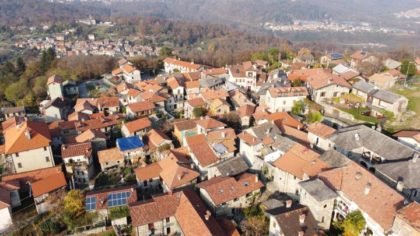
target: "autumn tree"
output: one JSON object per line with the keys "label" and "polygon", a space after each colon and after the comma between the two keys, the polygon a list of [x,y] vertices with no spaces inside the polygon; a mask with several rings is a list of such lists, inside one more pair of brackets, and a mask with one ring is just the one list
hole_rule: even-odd
{"label": "autumn tree", "polygon": [[349,213],[344,220],[341,225],[343,229],[343,236],[358,236],[366,226],[366,222],[361,212],[359,211],[354,211],[350,213]]}
{"label": "autumn tree", "polygon": [[416,74],[417,73],[416,64],[408,60],[404,60],[401,65],[401,67],[400,72],[405,75],[410,76],[412,76]]}

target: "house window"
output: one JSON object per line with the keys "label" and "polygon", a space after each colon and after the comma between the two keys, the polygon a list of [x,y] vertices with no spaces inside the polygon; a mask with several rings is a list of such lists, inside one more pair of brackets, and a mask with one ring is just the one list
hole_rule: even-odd
{"label": "house window", "polygon": [[322,223],[324,223],[324,217],[322,217],[321,222]]}
{"label": "house window", "polygon": [[50,160],[48,156],[45,157],[46,162],[49,162]]}
{"label": "house window", "polygon": [[238,198],[236,198],[235,197],[234,202],[238,201]]}
{"label": "house window", "polygon": [[339,93],[335,92],[333,93],[333,97],[337,97],[337,94]]}
{"label": "house window", "polygon": [[47,151],[47,147],[44,147],[44,151]]}
{"label": "house window", "polygon": [[20,163],[18,163],[18,168],[22,168],[22,164]]}
{"label": "house window", "polygon": [[166,219],[166,223],[169,223],[170,222],[170,218],[168,216]]}
{"label": "house window", "polygon": [[171,232],[171,230],[169,226],[166,231],[167,234],[169,235]]}
{"label": "house window", "polygon": [[147,180],[145,180],[144,182],[143,180],[143,185],[146,187],[148,184]]}
{"label": "house window", "polygon": [[15,157],[19,157],[19,153],[14,154],[17,156]]}
{"label": "house window", "polygon": [[321,92],[320,96],[323,97],[325,96],[325,92]]}
{"label": "house window", "polygon": [[154,225],[155,224],[152,223],[148,224],[149,231],[150,230],[154,230]]}
{"label": "house window", "polygon": [[322,207],[327,208],[327,204],[326,204]]}

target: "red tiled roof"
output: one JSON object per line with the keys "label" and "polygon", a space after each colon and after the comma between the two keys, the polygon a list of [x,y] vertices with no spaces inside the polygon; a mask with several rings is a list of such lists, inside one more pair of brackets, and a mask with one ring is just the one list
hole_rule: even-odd
{"label": "red tiled roof", "polygon": [[[319,174],[320,178],[335,190],[343,193],[345,197],[354,202],[360,209],[371,217],[375,221],[386,231],[390,230],[397,212],[397,208],[403,203],[404,197],[377,178],[367,170],[352,161],[344,167],[337,168],[323,172]],[[370,191],[366,195],[366,188]]]}
{"label": "red tiled roof", "polygon": [[415,229],[419,232],[420,232],[420,203],[419,203],[415,201],[411,203],[398,210],[398,216]]}
{"label": "red tiled roof", "polygon": [[201,98],[194,98],[186,101],[190,106],[195,107],[201,107],[205,105],[206,104],[204,100]]}
{"label": "red tiled roof", "polygon": [[83,156],[88,157],[90,158],[92,154],[92,144],[89,142],[85,142],[87,143],[69,144],[63,144],[61,148],[61,154],[62,158],[66,158],[78,156]]}
{"label": "red tiled roof", "polygon": [[182,120],[184,121],[179,121],[174,123],[174,127],[180,131],[183,131],[187,130],[196,129],[197,124],[196,121],[192,120]]}
{"label": "red tiled roof", "polygon": [[186,139],[188,146],[190,150],[194,155],[197,159],[200,165],[204,167],[208,166],[219,161],[219,159],[212,150],[206,140],[205,136],[201,134],[200,135],[190,136],[186,137]]}
{"label": "red tiled roof", "polygon": [[30,121],[26,121],[9,128],[4,131],[5,145],[5,153],[8,154],[14,153],[31,150],[43,147],[50,146],[51,138],[48,127],[45,123],[39,122]]}
{"label": "red tiled roof", "polygon": [[188,62],[179,60],[172,58],[165,58],[164,61],[165,63],[172,64],[183,67],[193,70],[199,70],[202,66],[203,65],[192,63],[193,62]]}
{"label": "red tiled roof", "polygon": [[299,121],[290,115],[286,112],[275,112],[277,113],[268,114],[265,118],[268,120],[274,121],[275,122],[280,120],[282,125],[290,126],[291,127],[301,129],[299,128],[303,128],[304,125]]}
{"label": "red tiled roof", "polygon": [[205,118],[196,121],[197,125],[198,125],[206,129],[212,129],[217,128],[226,127],[226,124],[223,123],[215,119],[211,118]]}
{"label": "red tiled roof", "polygon": [[138,112],[152,110],[156,107],[155,106],[153,103],[148,101],[144,101],[144,102],[133,103],[128,105],[128,109],[129,107],[132,112]]}
{"label": "red tiled roof", "polygon": [[98,152],[98,159],[99,163],[104,163],[112,161],[116,161],[120,160],[122,163],[124,159],[123,153],[116,147],[114,148],[107,149],[99,151]]}
{"label": "red tiled roof", "polygon": [[325,138],[327,138],[336,132],[336,129],[319,122],[311,124],[308,127],[308,132],[310,132],[318,136]]}
{"label": "red tiled roof", "polygon": [[307,96],[308,94],[307,88],[305,87],[284,87],[280,88],[270,88],[268,91],[272,97],[283,97],[302,96]]}
{"label": "red tiled roof", "polygon": [[137,192],[135,186],[122,186],[124,187],[120,187],[108,189],[97,191],[91,191],[86,193],[86,197],[96,197],[96,210],[107,209],[108,207],[108,194],[115,193],[125,192],[129,192],[131,194],[130,195],[127,199],[127,205],[128,205],[137,201]]}
{"label": "red tiled roof", "polygon": [[150,128],[152,124],[149,118],[145,117],[146,118],[141,118],[136,120],[125,123],[123,126],[125,126],[130,133],[134,133],[140,130],[142,130],[146,128]]}
{"label": "red tiled roof", "polygon": [[217,206],[245,195],[259,189],[265,185],[258,179],[258,175],[248,173],[244,173],[236,178],[232,177],[225,177],[221,176],[215,177],[209,180],[197,184],[197,187],[205,190],[208,194],[213,202]]}
{"label": "red tiled roof", "polygon": [[158,162],[154,162],[156,163],[153,163],[143,167],[136,168],[135,171],[136,176],[139,181],[145,181],[150,179],[159,178],[160,174],[162,171],[162,169]]}
{"label": "red tiled roof", "polygon": [[154,197],[150,200],[130,205],[130,214],[132,218],[132,222],[135,227],[146,225],[152,223],[174,216],[176,219],[183,233],[187,236],[194,236],[198,235],[207,236],[215,235],[220,236],[226,236],[228,235],[225,230],[219,224],[215,218],[211,215],[206,219],[206,214],[209,214],[209,212],[204,202],[193,190],[188,189],[181,192],[171,193]]}
{"label": "red tiled roof", "polygon": [[323,170],[329,167],[326,163],[319,159],[319,154],[310,149],[299,144],[295,144],[292,148],[287,151],[284,155],[276,160],[273,165],[281,170],[286,172],[302,180],[303,180],[305,175],[309,177],[315,176]]}
{"label": "red tiled roof", "polygon": [[31,183],[31,187],[33,196],[36,197],[40,196],[66,186],[67,184],[65,177],[63,172],[59,172],[55,174],[54,174],[35,182]]}

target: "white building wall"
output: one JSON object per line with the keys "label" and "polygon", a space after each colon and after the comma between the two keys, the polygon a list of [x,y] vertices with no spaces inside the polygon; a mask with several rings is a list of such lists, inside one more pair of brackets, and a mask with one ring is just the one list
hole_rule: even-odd
{"label": "white building wall", "polygon": [[6,231],[13,225],[11,214],[11,210],[7,207],[6,208],[0,209],[0,233],[4,233]]}
{"label": "white building wall", "polygon": [[62,87],[61,84],[57,83],[50,83],[48,86],[48,92],[52,101],[56,98],[61,97],[63,97]]}
{"label": "white building wall", "polygon": [[14,167],[17,173],[51,167],[55,166],[54,165],[54,161],[52,153],[51,148],[50,146],[46,146],[44,150],[44,148],[40,148],[22,152],[19,152],[17,157],[16,153],[12,154],[11,153],[13,160]]}
{"label": "white building wall", "polygon": [[329,85],[331,86],[324,87],[320,89],[312,91],[312,92],[311,96],[314,101],[318,103],[323,101],[325,99],[330,99],[332,98],[341,96],[350,92],[350,89],[346,87],[339,86],[334,84]]}

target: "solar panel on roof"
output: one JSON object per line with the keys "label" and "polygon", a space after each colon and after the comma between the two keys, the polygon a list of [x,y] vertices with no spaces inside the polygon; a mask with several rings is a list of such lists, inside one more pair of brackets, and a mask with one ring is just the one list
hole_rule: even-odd
{"label": "solar panel on roof", "polygon": [[87,197],[85,203],[85,209],[88,211],[95,210],[96,208],[96,197]]}
{"label": "solar panel on roof", "polygon": [[127,205],[127,199],[130,195],[130,192],[120,192],[118,193],[112,193],[108,194],[107,199],[108,199],[107,203],[108,207],[112,207],[117,206]]}

